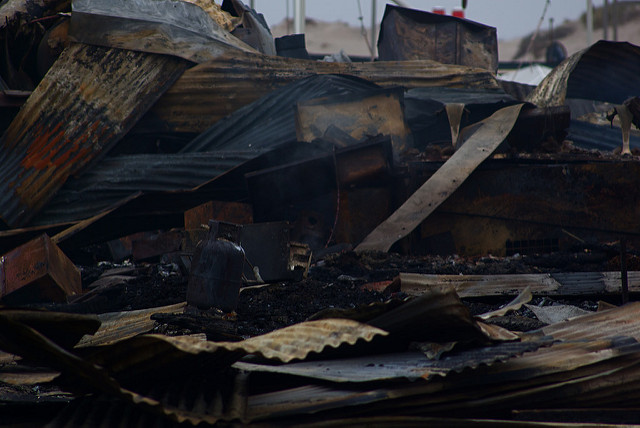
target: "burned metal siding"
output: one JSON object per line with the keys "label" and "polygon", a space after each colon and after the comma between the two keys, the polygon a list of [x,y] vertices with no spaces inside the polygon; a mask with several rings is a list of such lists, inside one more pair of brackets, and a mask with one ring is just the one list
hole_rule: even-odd
{"label": "burned metal siding", "polygon": [[360,77],[384,87],[401,86],[408,88],[432,86],[467,88],[499,88],[497,81],[490,72],[477,68],[442,64],[432,61],[386,61],[363,63],[332,63],[255,55],[239,52],[232,55],[225,55],[214,61],[201,64],[187,71],[162,97],[151,111],[167,123],[171,129],[181,132],[202,132],[217,121],[274,90],[294,81],[316,74],[342,74]]}
{"label": "burned metal siding", "polygon": [[186,68],[186,61],[177,58],[75,44],[66,50],[25,104],[2,138],[0,164],[0,218],[7,224],[13,227],[24,225],[45,205],[71,174],[79,172],[115,144],[135,123],[160,95]]}
{"label": "burned metal siding", "polygon": [[379,87],[364,80],[348,76],[324,75],[322,76],[312,76],[292,83],[265,96],[259,100],[245,107],[238,110],[224,120],[214,125],[197,137],[183,148],[181,152],[202,152],[214,150],[259,150],[272,147],[278,144],[296,140],[295,112],[294,108],[296,102],[332,95],[364,94]]}
{"label": "burned metal siding", "polygon": [[387,5],[380,27],[380,34],[378,40],[379,59],[383,61],[396,60],[411,60],[428,59],[447,64],[457,64],[484,68],[496,73],[498,65],[498,48],[497,37],[495,28],[464,19],[442,15],[397,6]]}
{"label": "burned metal siding", "polygon": [[31,224],[51,224],[84,219],[92,216],[132,194],[139,192],[156,192],[192,189],[255,157],[257,152],[229,152],[150,155],[136,155],[105,158],[97,165],[79,177],[69,179],[47,206],[34,219]]}

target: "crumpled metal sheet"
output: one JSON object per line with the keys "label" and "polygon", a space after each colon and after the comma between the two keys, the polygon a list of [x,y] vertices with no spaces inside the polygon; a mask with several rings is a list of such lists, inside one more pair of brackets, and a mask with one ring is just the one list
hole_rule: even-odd
{"label": "crumpled metal sheet", "polygon": [[516,298],[499,309],[478,315],[476,317],[483,320],[487,320],[494,317],[504,316],[509,312],[518,310],[525,304],[532,300],[531,286],[527,286]]}
{"label": "crumpled metal sheet", "polygon": [[552,336],[557,339],[566,341],[573,340],[601,340],[608,337],[621,336],[633,337],[635,340],[640,341],[640,302],[634,302],[619,308],[608,311],[598,312],[592,314],[579,317],[566,322],[557,323],[543,328],[544,333]]}
{"label": "crumpled metal sheet", "polygon": [[[389,251],[392,245],[410,233],[421,223],[465,181],[468,177],[504,140],[515,124],[523,104],[518,104],[500,109],[491,116],[483,121],[465,128],[469,131],[465,142],[438,171],[412,195],[391,216],[372,231],[355,249],[360,252],[370,250]],[[464,138],[464,129],[460,138]]]}
{"label": "crumpled metal sheet", "polygon": [[445,376],[451,372],[460,372],[465,369],[474,369],[482,365],[491,365],[497,362],[502,362],[521,354],[534,351],[543,346],[548,346],[551,342],[547,339],[535,342],[504,342],[496,345],[472,349],[448,354],[437,360],[430,359],[420,352],[411,352],[365,356],[346,359],[336,359],[319,361],[301,362],[275,366],[243,362],[236,362],[233,367],[243,370],[301,376],[325,381],[338,382],[371,382],[378,381],[431,379],[434,376]]}
{"label": "crumpled metal sheet", "polygon": [[[604,391],[615,393],[620,386],[614,379],[637,391],[637,379],[640,375],[640,370],[635,370],[633,378],[625,379],[622,373],[612,373],[616,367],[634,367],[633,358],[637,358],[640,345],[632,339],[627,339],[555,344],[504,362],[461,373],[455,376],[434,377],[427,382],[402,383],[383,386],[376,384],[356,388],[339,385],[313,385],[253,395],[248,398],[247,418],[251,420],[264,420],[292,415],[314,414],[318,417],[331,419],[343,415],[401,415],[405,414],[428,415],[457,412],[468,417],[479,414],[498,414],[502,411],[517,408],[533,408],[537,403],[555,408],[554,399],[561,405],[581,403],[582,394],[597,390],[588,382],[599,376],[612,382],[603,386]],[[580,384],[583,389],[569,389],[572,383]],[[630,401],[618,394],[620,402]]]}
{"label": "crumpled metal sheet", "polygon": [[11,227],[23,226],[49,201],[69,176],[78,172],[112,147],[137,121],[155,101],[182,73],[187,65],[185,61],[178,58],[74,44],[65,50],[26,102],[1,139],[0,172],[0,218]]}
{"label": "crumpled metal sheet", "polygon": [[[460,297],[517,296],[527,288],[534,294],[540,296],[571,296],[601,294],[619,294],[621,290],[620,272],[571,272],[567,273],[537,274],[472,275],[451,275],[400,273],[402,291],[415,297],[422,294],[431,287],[447,284],[452,285]],[[640,289],[640,272],[628,272],[628,282],[629,290],[636,292]]]}
{"label": "crumpled metal sheet", "polygon": [[289,362],[297,359],[303,360],[311,353],[320,353],[326,348],[336,348],[344,344],[352,345],[361,340],[369,342],[376,336],[387,336],[387,332],[375,327],[349,320],[330,319],[300,323],[259,336],[238,342],[204,342],[197,338],[186,336],[171,337],[160,335],[143,335],[115,343],[110,346],[102,347],[90,357],[92,362],[123,376],[122,372],[139,375],[173,363],[181,358],[192,356],[211,357],[229,364],[248,353],[283,362]]}
{"label": "crumpled metal sheet", "polygon": [[81,347],[108,345],[140,334],[149,332],[155,324],[155,321],[151,319],[151,315],[158,313],[170,313],[181,312],[187,304],[184,302],[178,304],[161,307],[131,311],[126,311],[114,313],[106,313],[98,315],[97,317],[101,324],[99,329],[93,333],[83,336],[76,346]]}
{"label": "crumpled metal sheet", "polygon": [[72,40],[93,45],[174,56],[198,63],[211,60],[229,51],[240,50],[255,52],[255,50],[222,28],[200,7],[188,2],[168,0],[73,0],[73,12],[70,24],[69,35]]}
{"label": "crumpled metal sheet", "polygon": [[231,55],[224,55],[214,61],[200,64],[186,71],[152,108],[151,112],[158,116],[171,130],[181,132],[202,132],[221,119],[280,87],[306,77],[317,74],[343,74],[362,78],[384,87],[402,86],[406,88],[430,87],[479,88],[499,89],[496,78],[488,71],[477,68],[443,64],[432,61],[382,61],[358,63],[331,63],[252,54],[238,52]]}
{"label": "crumpled metal sheet", "polygon": [[572,55],[555,68],[536,88],[526,99],[540,107],[563,105],[567,98],[575,98],[595,100],[620,104],[625,100],[637,95],[637,90],[640,86],[640,47],[634,45],[627,42],[615,42],[600,40],[593,45]]}

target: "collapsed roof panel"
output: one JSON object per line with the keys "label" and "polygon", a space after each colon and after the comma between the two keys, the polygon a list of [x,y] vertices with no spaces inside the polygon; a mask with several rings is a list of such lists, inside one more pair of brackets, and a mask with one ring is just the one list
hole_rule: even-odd
{"label": "collapsed roof panel", "polygon": [[416,61],[381,61],[361,63],[334,63],[310,61],[237,52],[232,55],[225,55],[213,61],[201,64],[188,70],[163,96],[151,111],[167,124],[168,129],[179,132],[201,132],[222,118],[280,87],[299,79],[317,74],[342,74],[360,77],[384,87],[403,86],[407,88],[424,87],[487,88],[495,89],[499,88],[496,78],[488,71],[477,68],[454,65],[447,65],[428,60]]}
{"label": "collapsed roof panel", "polygon": [[201,134],[183,148],[181,152],[200,152],[216,150],[259,150],[273,147],[278,144],[296,140],[295,111],[295,103],[331,95],[365,94],[380,87],[363,79],[349,76],[327,75],[316,75],[294,82],[265,96],[257,101],[235,112],[223,121],[217,123]]}
{"label": "collapsed roof panel", "polygon": [[134,124],[187,67],[186,61],[172,57],[75,44],[67,48],[27,101],[0,141],[3,150],[0,160],[0,179],[1,185],[0,216],[5,223],[13,227],[23,225],[44,206],[70,175],[77,173],[111,148]]}

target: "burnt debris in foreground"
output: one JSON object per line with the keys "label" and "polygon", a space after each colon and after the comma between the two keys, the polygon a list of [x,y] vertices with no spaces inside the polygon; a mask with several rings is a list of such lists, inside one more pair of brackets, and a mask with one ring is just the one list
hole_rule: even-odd
{"label": "burnt debris in foreground", "polygon": [[0,186],[0,426],[94,427],[163,426],[585,426],[627,426],[637,423],[640,391],[640,246],[638,125],[640,47],[602,40],[561,62],[536,88],[499,80],[496,29],[458,18],[387,5],[376,61],[351,61],[343,52],[324,61],[310,60],[301,36],[275,42],[262,16],[238,0],[221,3],[171,0],[8,0],[0,5]]}

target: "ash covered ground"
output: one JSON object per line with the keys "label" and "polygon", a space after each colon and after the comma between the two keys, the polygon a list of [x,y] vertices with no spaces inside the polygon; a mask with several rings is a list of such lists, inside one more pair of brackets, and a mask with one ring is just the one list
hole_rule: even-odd
{"label": "ash covered ground", "polygon": [[[303,321],[319,311],[335,308],[352,309],[375,302],[407,298],[401,293],[392,294],[369,290],[366,285],[390,281],[401,272],[432,274],[459,274],[472,275],[607,271],[619,270],[619,256],[613,251],[598,251],[583,250],[571,253],[560,253],[537,256],[517,256],[504,258],[488,257],[473,258],[430,256],[413,257],[396,254],[346,252],[330,256],[313,264],[306,279],[298,282],[284,282],[242,289],[235,314],[224,314],[214,311],[187,311],[181,315],[155,315],[155,332],[171,335],[205,333],[210,340],[237,340],[261,334]],[[95,291],[81,302],[49,308],[57,310],[84,313],[103,313],[157,307],[185,301],[188,277],[175,263],[159,263],[127,265],[132,280]],[[531,311],[524,307],[518,311],[492,321],[511,330],[526,331],[544,326]],[[534,298],[531,304],[541,306],[560,304],[569,304],[588,310],[596,310],[599,296],[580,296],[574,299]],[[513,298],[508,296],[467,299],[462,299],[474,315],[498,308]],[[83,285],[87,287],[104,272],[124,267],[104,262],[95,266],[82,267]],[[629,270],[635,270],[640,263],[638,256],[629,255],[627,261]]]}

